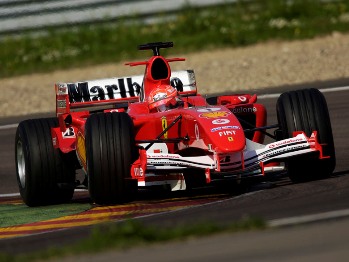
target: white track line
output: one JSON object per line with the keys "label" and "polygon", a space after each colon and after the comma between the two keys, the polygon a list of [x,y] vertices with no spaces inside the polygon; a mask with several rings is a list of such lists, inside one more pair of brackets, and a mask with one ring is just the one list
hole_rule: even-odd
{"label": "white track line", "polygon": [[[16,197],[20,196],[20,193],[10,193],[8,194],[0,194],[0,198],[11,197]],[[87,189],[83,189],[77,188],[79,189],[75,189],[75,192],[83,192],[87,191]]]}
{"label": "white track line", "polygon": [[333,219],[343,218],[349,216],[349,209],[344,209],[342,210],[338,210],[320,213],[308,215],[278,219],[268,221],[268,226],[271,227],[275,227],[290,226],[300,224],[315,222],[323,221]]}
{"label": "white track line", "polygon": [[349,86],[344,86],[342,87],[337,87],[329,88],[319,89],[320,91],[324,93],[329,92],[334,92],[347,91],[349,90]]}
{"label": "white track line", "polygon": [[[343,87],[338,87],[328,88],[318,89],[323,93],[336,92],[347,91],[349,90],[349,86],[345,86]],[[274,94],[270,94],[260,95],[259,94],[258,99],[265,99],[276,98],[280,96],[282,94],[280,93],[276,93]]]}
{"label": "white track line", "polygon": [[0,198],[11,197],[15,197],[20,196],[20,193],[11,193],[9,194],[0,194]]}
{"label": "white track line", "polygon": [[0,126],[0,130],[7,130],[8,129],[17,128],[18,124],[9,124],[11,125],[6,125]]}

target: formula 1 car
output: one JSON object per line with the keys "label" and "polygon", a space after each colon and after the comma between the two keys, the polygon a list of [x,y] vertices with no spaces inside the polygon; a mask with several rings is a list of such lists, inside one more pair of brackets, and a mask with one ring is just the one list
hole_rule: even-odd
{"label": "formula 1 car", "polygon": [[[75,188],[84,186],[88,189],[91,199],[98,204],[110,204],[130,201],[140,187],[168,186],[171,190],[183,190],[211,184],[221,180],[229,186],[245,179],[258,178],[285,171],[294,183],[329,177],[335,168],[335,151],[329,114],[324,96],[315,88],[282,93],[276,104],[278,123],[268,126],[266,108],[257,102],[257,96],[248,94],[226,95],[206,99],[197,92],[194,70],[172,72],[168,63],[186,60],[182,58],[163,58],[159,49],[173,47],[173,42],[158,42],[138,46],[140,50],[153,50],[153,56],[147,61],[127,63],[131,66],[145,66],[145,75],[70,83],[55,83],[56,97],[56,117],[50,118],[25,120],[19,124],[16,135],[15,146],[18,185],[24,202],[29,206],[33,206],[66,202],[72,199]],[[83,170],[85,177],[83,182],[76,181],[76,172],[79,168]],[[271,137],[276,141],[263,145],[265,134]],[[274,129],[274,135],[267,133],[266,129]]]}

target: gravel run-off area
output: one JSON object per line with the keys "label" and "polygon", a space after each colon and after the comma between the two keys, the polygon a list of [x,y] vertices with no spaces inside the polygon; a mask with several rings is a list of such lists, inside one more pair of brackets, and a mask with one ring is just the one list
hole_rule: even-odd
{"label": "gravel run-off area", "polygon": [[[256,89],[266,88],[319,81],[323,81],[349,77],[349,34],[343,34],[335,32],[328,36],[307,40],[287,42],[273,41],[240,48],[228,48],[185,54],[176,54],[186,58],[186,62],[179,62],[171,63],[172,70],[194,69],[196,77],[199,94],[209,94],[228,91],[249,93]],[[134,67],[124,66],[125,61],[115,63],[65,70],[59,70],[54,72],[26,75],[17,77],[0,79],[1,92],[0,97],[0,117],[16,116],[36,113],[55,112],[55,101],[54,82],[73,82],[103,78],[129,76],[143,74],[144,70],[142,66]],[[144,59],[147,59],[146,53]]]}

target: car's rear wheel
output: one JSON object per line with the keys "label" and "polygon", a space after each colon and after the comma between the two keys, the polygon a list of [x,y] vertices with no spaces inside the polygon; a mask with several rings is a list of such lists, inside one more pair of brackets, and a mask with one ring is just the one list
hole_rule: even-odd
{"label": "car's rear wheel", "polygon": [[300,182],[317,179],[325,178],[331,175],[334,170],[336,164],[335,151],[332,131],[329,113],[326,101],[324,95],[318,90],[313,88],[288,92],[283,93],[278,99],[276,107],[278,120],[281,131],[282,137],[284,139],[292,137],[294,131],[303,131],[309,137],[313,131],[317,131],[319,143],[323,146],[323,152],[325,156],[331,157],[326,159],[319,159],[317,155],[313,156],[301,156],[289,159],[286,163],[290,179],[294,182]]}
{"label": "car's rear wheel", "polygon": [[92,115],[87,119],[85,129],[86,150],[87,162],[88,184],[90,195],[93,201],[99,204],[108,204],[119,203],[128,201],[136,194],[138,181],[131,178],[131,166],[138,156],[138,151],[135,145],[133,122],[127,113],[98,113]]}
{"label": "car's rear wheel", "polygon": [[17,129],[15,140],[15,154],[17,179],[19,190],[25,204],[29,206],[35,206],[62,203],[71,200],[74,192],[75,184],[75,157],[74,153],[64,154],[58,149],[54,149],[51,134],[51,127],[58,127],[58,122],[56,118],[41,119],[27,120],[20,123]]}

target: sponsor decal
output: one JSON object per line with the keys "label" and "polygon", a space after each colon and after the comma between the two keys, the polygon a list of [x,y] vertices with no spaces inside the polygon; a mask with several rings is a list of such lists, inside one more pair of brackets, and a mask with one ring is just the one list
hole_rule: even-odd
{"label": "sponsor decal", "polygon": [[236,107],[230,110],[235,114],[244,113],[252,113],[257,112],[257,108],[255,107]]}
{"label": "sponsor decal", "polygon": [[221,163],[227,163],[231,162],[231,158],[228,154],[228,156],[224,156],[218,161]]}
{"label": "sponsor decal", "polygon": [[220,137],[225,136],[229,136],[237,134],[234,132],[236,131],[221,131],[220,133],[219,131],[219,135]]}
{"label": "sponsor decal", "polygon": [[144,172],[142,168],[134,168],[134,173],[136,177],[143,177]]}
{"label": "sponsor decal", "polygon": [[[167,121],[166,117],[162,117],[161,119],[162,125],[162,129],[163,131],[168,127],[167,122]],[[168,137],[168,132],[166,131],[163,135],[163,136],[166,140]]]}
{"label": "sponsor decal", "polygon": [[244,96],[238,96],[238,98],[242,103],[243,101],[243,103],[247,101],[247,98]]}
{"label": "sponsor decal", "polygon": [[221,131],[219,130],[234,129],[240,129],[240,127],[238,126],[221,126],[219,127],[213,128],[212,127],[211,132]]}
{"label": "sponsor decal", "polygon": [[75,132],[73,127],[70,127],[68,128],[63,132],[62,133],[63,140],[65,138],[74,138],[75,136]]}
{"label": "sponsor decal", "polygon": [[131,77],[127,78],[123,78],[115,79],[115,83],[110,83],[103,85],[97,85],[89,86],[89,82],[70,83],[67,85],[70,103],[84,102],[105,100],[121,98],[140,96],[141,86],[137,82],[133,82]]}
{"label": "sponsor decal", "polygon": [[230,120],[226,119],[215,119],[217,120],[213,120],[212,123],[212,124],[217,125],[221,125],[230,123]]}
{"label": "sponsor decal", "polygon": [[197,112],[201,112],[204,113],[209,112],[213,112],[221,110],[221,108],[204,108],[202,109],[198,109]]}
{"label": "sponsor decal", "polygon": [[273,143],[268,146],[270,148],[274,148],[279,147],[285,145],[301,142],[305,142],[305,140],[300,138],[295,138],[293,139],[289,139],[278,142]]}
{"label": "sponsor decal", "polygon": [[66,86],[63,84],[58,84],[58,95],[63,95],[67,94],[67,86]]}
{"label": "sponsor decal", "polygon": [[167,154],[163,154],[154,156],[151,155],[147,155],[147,158],[153,159],[154,157],[159,158],[163,158],[167,159],[165,158],[174,159],[180,159],[180,156],[179,155]]}
{"label": "sponsor decal", "polygon": [[66,108],[66,100],[57,100],[57,108]]}
{"label": "sponsor decal", "polygon": [[209,118],[217,118],[226,117],[230,114],[231,114],[230,112],[222,111],[216,111],[214,112],[208,112],[200,114],[199,117],[211,119]]}
{"label": "sponsor decal", "polygon": [[228,137],[228,141],[230,142],[234,141],[233,137]]}
{"label": "sponsor decal", "polygon": [[171,78],[170,82],[171,86],[175,88],[175,90],[176,88],[178,92],[183,92],[183,82],[177,77],[173,77],[175,78]]}
{"label": "sponsor decal", "polygon": [[153,98],[153,102],[154,102],[165,99],[166,97],[167,99],[167,93],[160,92],[156,94],[155,94]]}
{"label": "sponsor decal", "polygon": [[52,140],[53,146],[56,146],[57,144],[57,137],[53,137]]}
{"label": "sponsor decal", "polygon": [[271,158],[272,157],[276,155],[279,155],[285,153],[292,152],[300,150],[304,148],[307,148],[308,146],[307,144],[303,144],[303,145],[292,146],[279,149],[274,150],[274,151],[267,153],[265,153],[265,157]]}

